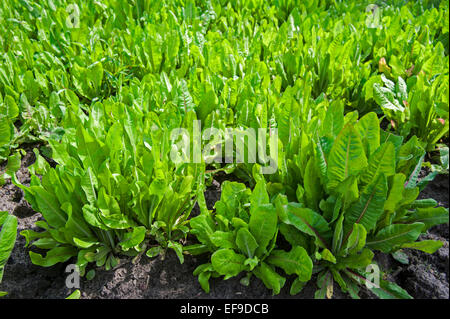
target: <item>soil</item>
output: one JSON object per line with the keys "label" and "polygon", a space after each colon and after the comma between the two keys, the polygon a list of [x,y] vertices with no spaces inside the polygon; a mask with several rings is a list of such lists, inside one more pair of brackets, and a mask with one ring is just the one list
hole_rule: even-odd
{"label": "soil", "polygon": [[[91,280],[81,279],[81,298],[93,299],[95,298],[122,299],[153,298],[167,299],[172,298],[194,299],[221,298],[225,299],[240,298],[287,298],[308,299],[313,298],[316,289],[314,277],[303,289],[296,297],[289,294],[289,288],[293,278],[289,279],[279,295],[273,296],[258,278],[252,278],[248,287],[242,285],[239,281],[241,277],[236,277],[225,281],[220,278],[210,278],[211,290],[209,294],[205,293],[192,273],[198,265],[207,261],[205,256],[186,256],[184,264],[180,264],[175,254],[169,250],[164,260],[142,257],[134,264],[131,259],[124,258],[116,268],[110,271],[96,270],[96,276]],[[394,259],[391,255],[377,254],[375,258],[383,270],[388,273],[388,279],[396,282],[415,298],[449,298],[449,224],[432,228],[421,239],[439,239],[445,244],[433,256],[419,251],[406,249],[402,251],[409,257],[409,264],[405,265]],[[16,245],[6,266],[3,280],[0,284],[0,290],[9,292],[6,298],[66,298],[74,289],[67,288],[65,283],[68,273],[64,272],[69,262],[48,268],[39,267],[32,264],[28,255],[29,248],[25,247],[25,240],[23,236],[18,235]],[[24,198],[21,190],[8,181],[0,190],[0,211],[8,211],[19,218],[19,232],[25,229],[35,229],[34,223],[41,218],[40,214],[33,211]],[[449,175],[439,175],[421,193],[422,198],[434,198],[442,206],[449,208]],[[208,188],[205,195],[208,208],[213,209],[214,204],[220,197],[220,184],[226,179],[219,175]],[[18,180],[27,186],[31,180],[26,168],[36,160],[30,146],[22,161],[22,167],[17,174]],[[336,289],[333,298],[344,299],[349,297]],[[368,291],[362,291],[361,298],[374,298]],[[198,213],[198,207],[194,207],[193,215]],[[0,174],[4,168],[4,163],[0,168]]]}

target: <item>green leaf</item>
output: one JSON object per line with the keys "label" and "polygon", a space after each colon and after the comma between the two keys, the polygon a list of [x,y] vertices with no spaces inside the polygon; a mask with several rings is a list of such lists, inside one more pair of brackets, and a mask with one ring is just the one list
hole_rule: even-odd
{"label": "green leaf", "polygon": [[392,257],[399,262],[405,265],[408,265],[409,263],[409,259],[408,255],[406,255],[403,251],[399,250],[392,253]]}
{"label": "green leaf", "polygon": [[215,206],[216,210],[216,213],[221,215],[225,217],[230,220],[234,217],[240,217],[235,215],[239,211],[240,203],[241,199],[246,199],[249,195],[250,190],[245,186],[245,184],[234,182],[225,181],[222,185],[222,191],[220,201],[216,202]]}
{"label": "green leaf", "polygon": [[334,139],[339,133],[342,129],[344,125],[344,104],[339,101],[333,101],[330,105],[326,113],[325,118],[323,122],[322,129],[323,130],[322,134],[330,137]]}
{"label": "green leaf", "polygon": [[146,255],[150,258],[152,258],[158,256],[163,250],[161,246],[155,246],[157,247],[153,247],[149,249],[146,253]]}
{"label": "green leaf", "polygon": [[212,249],[216,247],[211,240],[211,236],[215,231],[216,227],[213,219],[209,213],[207,214],[202,214],[191,219],[190,218],[191,233],[195,235],[200,242]]}
{"label": "green leaf", "polygon": [[33,243],[34,246],[41,249],[48,249],[48,250],[56,247],[59,246],[59,242],[52,238],[41,238]]}
{"label": "green leaf", "polygon": [[332,147],[329,155],[328,164],[328,174],[327,172],[328,182],[327,186],[331,189],[335,188],[340,183],[350,176],[356,175],[364,169],[367,165],[367,161],[362,143],[359,135],[352,125],[347,124],[339,134]]}
{"label": "green leaf", "polygon": [[419,208],[413,213],[401,221],[405,223],[423,223],[424,227],[421,232],[424,232],[434,226],[442,224],[449,223],[449,213],[447,208],[441,207],[433,208],[427,207],[429,208]]}
{"label": "green leaf", "polygon": [[328,249],[324,249],[321,254],[321,259],[332,263],[335,264],[336,264],[336,258]]}
{"label": "green leaf", "polygon": [[317,210],[318,208],[318,204],[320,200],[323,196],[321,184],[317,182],[319,178],[319,173],[316,168],[316,164],[312,156],[307,163],[305,171],[304,180],[304,187],[306,198],[306,202],[309,208]]}
{"label": "green leaf", "polygon": [[221,248],[229,248],[233,249],[236,248],[234,235],[232,232],[216,231],[215,232],[211,234],[210,239],[211,241],[216,247]]}
{"label": "green leaf", "polygon": [[407,85],[403,79],[403,78],[399,76],[398,79],[396,86],[396,90],[400,93],[400,97],[402,101],[408,101]]}
{"label": "green leaf", "polygon": [[251,258],[247,258],[244,263],[244,265],[249,266],[249,270],[251,271],[258,265],[260,261],[258,257],[254,256],[256,257]]}
{"label": "green leaf", "polygon": [[347,291],[353,299],[360,299],[359,294],[359,287],[357,283],[353,280],[349,278],[347,277],[349,276],[344,276],[342,277],[346,285]]}
{"label": "green leaf", "polygon": [[101,212],[99,216],[102,222],[107,226],[111,228],[118,229],[125,229],[131,227],[127,216],[122,213],[119,204],[115,198],[107,194],[105,188],[101,188],[98,197],[97,205]]}
{"label": "green leaf", "polygon": [[361,181],[365,184],[368,184],[372,181],[378,178],[380,174],[384,174],[386,178],[395,174],[395,165],[396,167],[395,158],[395,152],[394,145],[389,142],[384,144],[379,148],[370,156],[367,169],[364,172],[361,177]]}
{"label": "green leaf", "polygon": [[344,242],[346,241],[355,223],[360,224],[368,231],[374,229],[378,220],[383,213],[383,209],[387,194],[387,184],[385,176],[382,174],[370,184],[365,187],[361,194],[359,200],[349,207],[348,211],[345,213],[344,228],[346,235],[344,238]]}
{"label": "green leaf", "polygon": [[443,242],[436,240],[425,240],[421,241],[401,244],[401,248],[406,248],[419,250],[429,254],[433,254],[434,253],[443,246]]}
{"label": "green leaf", "polygon": [[369,290],[374,293],[376,295],[381,299],[413,299],[408,293],[408,292],[400,287],[396,284],[392,282],[385,280],[381,279],[379,289],[378,287],[374,287]]}
{"label": "green leaf", "polygon": [[33,194],[35,199],[38,206],[37,209],[43,216],[49,225],[57,229],[64,227],[67,222],[67,217],[65,213],[60,209],[60,204],[54,195],[47,191],[41,187],[37,186],[31,186],[30,189]]}
{"label": "green leaf", "polygon": [[211,292],[210,291],[209,279],[211,276],[211,272],[203,272],[198,275],[198,280],[203,290],[207,293]]}
{"label": "green leaf", "polygon": [[5,169],[5,172],[10,176],[11,176],[17,172],[20,169],[21,165],[21,157],[19,153],[18,152],[13,155],[9,156],[8,159],[7,165]]}
{"label": "green leaf", "polygon": [[283,223],[279,225],[279,230],[282,235],[287,242],[293,247],[298,246],[304,247],[306,250],[309,246],[309,236],[303,233],[298,229],[292,225],[291,225]]}
{"label": "green leaf", "polygon": [[253,236],[248,230],[247,228],[240,228],[237,233],[236,238],[236,244],[238,248],[250,258],[254,258],[254,253],[258,246],[258,244],[256,240]]}
{"label": "green leaf", "polygon": [[169,241],[168,244],[168,248],[170,248],[174,250],[176,254],[179,259],[180,263],[183,264],[184,260],[183,251],[183,247],[180,243],[172,241]]}
{"label": "green leaf", "polygon": [[323,248],[327,248],[328,244],[332,237],[332,233],[330,228],[326,220],[322,216],[310,209],[297,206],[291,203],[285,206],[286,214],[286,218],[281,221],[287,224],[292,225],[301,231],[317,239],[319,244]]}
{"label": "green leaf", "polygon": [[82,207],[82,211],[84,219],[87,223],[93,226],[104,230],[108,230],[108,228],[104,225],[99,216],[99,209],[94,206],[86,204]]}
{"label": "green leaf", "polygon": [[4,116],[0,115],[0,147],[4,145],[8,145],[9,144],[12,137],[11,134],[11,128],[9,120]]}
{"label": "green leaf", "polygon": [[91,167],[88,167],[86,172],[85,174],[81,180],[81,187],[85,193],[87,199],[89,203],[93,204],[96,202],[97,198],[96,194],[96,190],[98,187],[98,183],[97,179],[93,173]]}
{"label": "green leaf", "polygon": [[333,237],[332,246],[332,250],[334,253],[338,253],[341,248],[343,237],[343,226],[344,216],[342,213],[335,225],[334,233]]}
{"label": "green leaf", "polygon": [[118,244],[123,248],[121,249],[127,250],[138,245],[144,240],[146,233],[146,229],[143,225],[138,227],[134,227],[131,232],[128,232],[125,234],[123,240]]}
{"label": "green leaf", "polygon": [[237,254],[232,250],[230,249],[220,249],[215,252],[211,257],[211,262],[215,271],[222,275],[226,276],[227,278],[232,277],[237,275],[245,269],[244,263],[246,259],[245,255]]}
{"label": "green leaf", "polygon": [[340,270],[348,268],[353,269],[364,269],[370,264],[371,264],[374,254],[370,249],[364,248],[360,253],[347,256],[348,257],[337,257],[336,268],[336,269]]}
{"label": "green leaf", "polygon": [[[403,289],[394,283],[386,280],[380,279],[379,286],[376,286],[374,282],[370,282],[371,286],[370,291],[380,298],[383,299],[412,299],[412,297]],[[354,272],[346,271],[346,274],[351,278],[360,283],[365,284],[367,280],[365,277]]]}
{"label": "green leaf", "polygon": [[430,208],[438,206],[438,202],[435,200],[430,198],[428,199],[422,199],[416,200],[410,204],[408,208],[410,209],[423,208]]}
{"label": "green leaf", "polygon": [[297,277],[292,283],[290,290],[290,295],[296,295],[300,293],[306,284],[307,283],[302,281]]}
{"label": "green leaf", "polygon": [[6,212],[0,212],[0,228],[1,226],[0,235],[0,282],[2,281],[4,269],[7,262],[14,247],[16,241],[17,233],[17,228],[18,222],[16,216],[10,215]]}
{"label": "green leaf", "polygon": [[206,245],[202,244],[194,244],[192,245],[184,246],[184,251],[192,255],[199,255],[210,251],[210,250]]}
{"label": "green leaf", "polygon": [[249,225],[249,229],[251,233],[256,240],[259,246],[258,248],[260,251],[264,251],[272,238],[274,237],[277,230],[277,221],[278,219],[275,207],[272,205],[268,204],[259,206],[257,208],[250,217]]}
{"label": "green leaf", "polygon": [[387,253],[396,247],[402,244],[415,241],[420,234],[423,228],[424,224],[420,223],[416,223],[412,224],[396,224],[388,226],[382,229],[373,237],[367,239],[366,245],[372,249],[376,249],[381,251]]}
{"label": "green leaf", "polygon": [[355,127],[359,134],[363,143],[366,155],[366,156],[370,158],[374,151],[379,147],[380,143],[380,126],[378,117],[376,113],[370,112],[361,118],[357,123]]}
{"label": "green leaf", "polygon": [[328,154],[330,150],[332,145],[332,141],[328,138],[324,137],[325,138],[321,138],[317,141],[315,141],[315,156],[318,167],[321,175],[321,179],[323,179],[325,184],[328,168]]}
{"label": "green leaf", "polygon": [[65,262],[71,258],[77,255],[77,250],[73,247],[57,247],[52,249],[47,252],[45,257],[40,254],[30,251],[29,253],[32,263],[39,266],[46,267],[50,267],[56,264],[61,262]]}
{"label": "green leaf", "polygon": [[394,175],[393,178],[392,184],[390,188],[388,197],[385,203],[384,208],[385,211],[393,213],[394,212],[397,205],[402,200],[403,196],[404,184],[405,184],[406,176],[400,173]]}
{"label": "green leaf", "polygon": [[374,98],[378,105],[383,109],[390,110],[398,112],[404,112],[405,108],[402,106],[400,104],[395,98],[394,93],[387,88],[383,87],[381,87],[378,83],[374,83]]}
{"label": "green leaf", "polygon": [[329,299],[331,299],[333,295],[333,276],[331,272],[332,271],[325,270],[327,271],[323,271],[318,275],[317,284],[319,289],[315,292],[314,298],[317,299],[325,299],[325,297]]}
{"label": "green leaf", "polygon": [[353,229],[348,239],[345,249],[345,254],[354,254],[362,250],[364,247],[366,243],[366,238],[367,234],[366,230],[363,225],[358,224],[354,224]]}
{"label": "green leaf", "polygon": [[255,268],[254,271],[255,276],[259,278],[264,284],[267,288],[272,290],[275,295],[280,293],[281,288],[283,287],[286,281],[286,279],[281,276],[274,271],[270,266],[263,262],[262,261],[261,265]]}
{"label": "green leaf", "polygon": [[15,100],[11,96],[7,95],[4,99],[4,102],[6,106],[6,115],[10,118],[8,119],[15,120],[19,115],[19,108],[16,103]]}
{"label": "green leaf", "polygon": [[95,270],[93,269],[92,269],[88,271],[86,275],[86,280],[90,281],[90,280],[94,279],[94,278],[96,274]]}
{"label": "green leaf", "polygon": [[81,295],[81,293],[79,289],[78,289],[73,292],[67,297],[64,299],[80,299]]}
{"label": "green leaf", "polygon": [[348,291],[347,284],[342,276],[340,272],[333,268],[331,268],[331,273],[332,271],[334,281],[337,282],[343,292],[347,292]]}
{"label": "green leaf", "polygon": [[256,210],[257,210],[259,206],[266,204],[269,204],[269,196],[267,193],[265,182],[261,179],[256,185],[250,197],[250,215],[253,215]]}

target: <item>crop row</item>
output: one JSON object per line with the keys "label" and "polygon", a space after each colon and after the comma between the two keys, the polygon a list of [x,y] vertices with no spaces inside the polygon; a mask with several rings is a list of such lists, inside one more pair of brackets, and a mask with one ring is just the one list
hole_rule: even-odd
{"label": "crop row", "polygon": [[[362,2],[312,1],[178,1],[122,0],[86,1],[47,0],[42,2],[8,0],[0,3],[0,21],[6,30],[0,33],[0,160],[8,160],[0,184],[10,180],[25,193],[25,198],[44,219],[35,223],[41,230],[22,230],[27,244],[48,251],[44,254],[30,251],[31,262],[46,267],[74,259],[82,275],[89,279],[96,275],[93,265],[113,269],[122,258],[146,254],[150,259],[173,249],[182,264],[186,255],[207,254],[211,260],[194,271],[203,289],[208,292],[210,277],[230,278],[244,273],[241,282],[247,285],[254,275],[277,295],[286,282],[286,276],[296,276],[289,290],[296,295],[311,278],[317,278],[316,298],[332,297],[334,285],[357,299],[359,287],[369,281],[368,266],[373,265],[374,250],[389,254],[405,248],[433,253],[443,245],[438,241],[417,241],[430,227],[448,222],[448,211],[432,199],[418,200],[419,192],[439,173],[448,173],[449,87],[449,1],[393,2],[377,6]],[[213,152],[229,142],[229,135],[190,139],[183,144],[190,150],[187,161],[173,161],[173,153],[181,150],[170,134],[179,129],[194,137],[208,129],[265,132],[253,141],[241,133],[230,138],[244,146],[243,163],[210,161]],[[13,215],[0,213],[0,278],[14,243],[17,221]],[[14,174],[20,167],[22,143],[39,142],[42,146],[35,149],[36,161],[30,168],[30,186],[21,185]],[[222,171],[237,176],[242,182],[224,181],[220,199],[210,211],[203,194],[215,174]],[[405,290],[381,278],[370,290],[380,298],[411,298]],[[262,141],[265,148],[257,150],[278,164],[274,174],[262,174],[260,168],[268,163],[263,157],[250,161],[252,147]],[[195,161],[198,150],[207,150]],[[425,166],[428,175],[418,177]],[[200,213],[190,216],[197,205]]]}

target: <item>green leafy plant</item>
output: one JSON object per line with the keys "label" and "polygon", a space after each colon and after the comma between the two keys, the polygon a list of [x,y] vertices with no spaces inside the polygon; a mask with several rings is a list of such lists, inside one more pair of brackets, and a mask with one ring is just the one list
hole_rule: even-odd
{"label": "green leafy plant", "polygon": [[152,255],[160,252],[160,247],[175,249],[182,263],[181,245],[177,241],[187,234],[186,220],[195,202],[198,187],[202,186],[202,164],[175,164],[169,157],[172,148],[167,131],[181,123],[167,111],[159,116],[151,112],[145,114],[119,103],[105,103],[94,104],[89,117],[82,119],[69,112],[66,126],[67,130],[61,141],[50,140],[52,157],[57,163],[56,167],[51,167],[40,154],[36,151],[37,162],[29,169],[33,173],[29,187],[24,187],[13,177],[14,182],[24,190],[26,198],[35,210],[42,213],[44,219],[35,224],[46,231],[40,232],[26,230],[20,233],[34,246],[48,251],[45,256],[31,251],[30,256],[34,264],[48,267],[76,256],[80,272],[84,275],[87,264],[93,262],[108,269],[116,267],[120,255],[136,256],[143,253],[149,246]]}
{"label": "green leafy plant", "polygon": [[[0,284],[3,278],[5,266],[10,256],[15,244],[17,235],[17,218],[7,212],[0,212]],[[4,296],[8,293],[1,291],[0,290],[0,297]]]}
{"label": "green leafy plant", "polygon": [[278,294],[285,283],[286,279],[275,270],[281,268],[288,275],[295,275],[296,277],[291,287],[291,293],[296,294],[310,278],[312,271],[312,261],[303,247],[297,246],[288,251],[276,248],[276,240],[279,232],[278,225],[278,218],[275,207],[270,203],[263,178],[256,185],[255,189],[251,191],[242,183],[224,181],[222,185],[221,199],[215,205],[215,213],[204,212],[190,220],[191,232],[196,236],[200,243],[185,248],[187,252],[194,254],[209,252],[211,262],[198,266],[194,272],[204,290],[210,292],[209,278],[224,276],[225,280],[245,272],[246,276],[241,279],[241,284],[248,285],[252,274],[262,280],[266,287],[272,290],[274,294]]}
{"label": "green leafy plant", "polygon": [[10,153],[10,148],[17,147],[17,130],[14,125],[14,123],[17,118],[19,114],[19,110],[17,106],[13,100],[9,99],[4,100],[0,93],[0,162],[4,161]]}

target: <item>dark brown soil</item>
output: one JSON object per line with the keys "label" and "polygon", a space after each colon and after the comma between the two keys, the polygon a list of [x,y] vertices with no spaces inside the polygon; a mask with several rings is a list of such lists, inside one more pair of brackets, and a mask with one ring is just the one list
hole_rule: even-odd
{"label": "dark brown soil", "polygon": [[[134,265],[130,259],[122,259],[120,265],[110,271],[98,270],[95,278],[90,281],[81,279],[82,298],[184,298],[188,299],[197,298],[313,298],[316,288],[314,279],[296,296],[290,296],[289,289],[292,278],[287,283],[279,295],[273,296],[259,279],[253,278],[248,288],[240,284],[240,277],[230,279],[225,281],[220,278],[210,280],[211,290],[210,294],[205,293],[192,273],[199,264],[206,262],[205,257],[201,256],[196,257],[186,256],[184,264],[180,264],[175,254],[169,251],[164,259],[150,259],[144,256]],[[428,234],[424,235],[422,239],[438,239],[444,241],[444,246],[432,255],[412,250],[403,250],[409,256],[409,265],[403,265],[389,255],[377,254],[376,258],[383,270],[389,272],[389,279],[393,280],[403,287],[415,298],[449,298],[449,244],[449,229],[447,224],[431,229]],[[32,264],[28,255],[29,248],[25,248],[25,239],[19,235],[14,249],[6,267],[3,281],[0,285],[0,290],[9,292],[7,298],[66,298],[73,290],[65,286],[66,277],[65,268],[68,263],[48,268],[39,267]],[[0,188],[0,210],[8,211],[19,218],[19,231],[32,228],[35,221],[41,218],[40,214],[33,211],[23,197],[22,191],[10,183]],[[448,208],[448,194],[449,182],[448,175],[440,175],[421,193],[421,197],[431,197],[437,200],[439,204]],[[224,179],[220,177],[209,186],[205,195],[208,208],[212,209],[215,203],[220,197],[220,183]],[[22,161],[22,167],[17,175],[19,180],[27,186],[30,180],[27,168],[35,159],[30,149]],[[336,289],[333,298],[349,298]],[[369,298],[373,297],[364,291],[362,297]],[[193,214],[199,212],[196,207]],[[0,171],[5,167],[0,167]]]}

